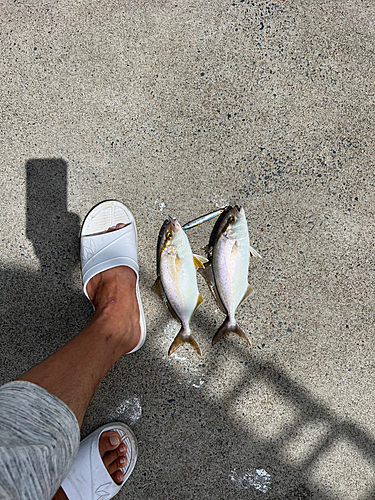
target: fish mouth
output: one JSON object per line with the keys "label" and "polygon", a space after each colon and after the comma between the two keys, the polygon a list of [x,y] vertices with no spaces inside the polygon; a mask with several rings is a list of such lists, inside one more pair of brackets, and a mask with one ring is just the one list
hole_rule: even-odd
{"label": "fish mouth", "polygon": [[233,209],[234,211],[234,215],[239,218],[244,217],[245,217],[245,215],[244,208],[241,206],[235,205]]}
{"label": "fish mouth", "polygon": [[175,219],[171,216],[168,214],[168,218],[173,227],[175,227]]}
{"label": "fish mouth", "polygon": [[174,218],[168,214],[168,216],[170,228],[174,233],[178,232],[181,228],[181,227],[178,221]]}

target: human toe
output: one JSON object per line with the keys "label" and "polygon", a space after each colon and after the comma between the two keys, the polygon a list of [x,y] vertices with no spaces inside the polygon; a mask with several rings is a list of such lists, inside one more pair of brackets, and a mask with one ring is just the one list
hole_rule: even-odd
{"label": "human toe", "polygon": [[99,451],[102,458],[108,452],[110,452],[114,450],[120,446],[121,442],[121,438],[119,434],[115,431],[108,431],[103,433],[100,437],[99,442]]}
{"label": "human toe", "polygon": [[119,223],[115,226],[113,226],[109,228],[108,229],[106,232],[112,232],[123,228],[128,226],[129,225],[131,224],[129,223],[125,224],[123,223]]}
{"label": "human toe", "polygon": [[125,477],[122,471],[120,470],[115,470],[117,471],[113,473],[111,477],[117,484],[121,484],[124,480]]}
{"label": "human toe", "polygon": [[108,464],[107,469],[110,475],[114,474],[117,470],[125,467],[126,465],[127,460],[125,456],[120,456],[120,457],[109,465]]}
{"label": "human toe", "polygon": [[122,442],[122,444],[115,449],[115,450],[105,453],[103,457],[102,457],[104,465],[107,467],[120,457],[122,457],[126,456],[127,449],[125,445]]}

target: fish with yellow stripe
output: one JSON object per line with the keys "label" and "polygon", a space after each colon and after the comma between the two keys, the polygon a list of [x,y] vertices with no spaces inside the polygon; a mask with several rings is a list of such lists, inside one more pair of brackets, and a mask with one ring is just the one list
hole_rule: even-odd
{"label": "fish with yellow stripe", "polygon": [[175,219],[170,218],[163,223],[159,234],[157,248],[157,279],[152,289],[162,297],[173,317],[181,323],[181,328],[170,347],[168,352],[169,356],[184,343],[189,343],[200,356],[201,351],[191,332],[190,321],[195,311],[203,300],[197,285],[196,267],[204,268],[204,264],[209,261],[203,257],[193,254],[187,237],[179,222]]}
{"label": "fish with yellow stripe", "polygon": [[200,272],[206,280],[221,311],[227,316],[213,338],[212,346],[227,334],[232,332],[238,335],[250,344],[250,341],[235,319],[235,312],[241,303],[254,292],[248,283],[248,275],[249,261],[251,257],[261,258],[258,252],[250,246],[248,228],[244,208],[236,206],[227,206],[216,222],[211,234],[207,252],[209,261]]}

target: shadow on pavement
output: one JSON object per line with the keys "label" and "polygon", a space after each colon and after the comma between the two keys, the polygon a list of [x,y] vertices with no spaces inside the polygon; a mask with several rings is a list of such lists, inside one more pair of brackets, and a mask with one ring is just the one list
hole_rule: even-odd
{"label": "shadow on pavement", "polygon": [[2,360],[1,381],[6,382],[11,380],[52,353],[81,329],[90,318],[92,309],[83,296],[72,289],[73,275],[79,269],[79,237],[80,223],[78,215],[67,212],[67,165],[64,160],[54,159],[31,159],[26,164],[26,236],[32,243],[40,264],[40,269],[35,271],[23,267],[1,268],[1,288],[0,314],[2,347]]}
{"label": "shadow on pavement", "polygon": [[[364,463],[373,467],[375,459],[375,442],[369,434],[348,420],[340,419],[299,384],[290,379],[283,369],[272,363],[257,359],[253,352],[236,340],[228,342],[230,353],[225,357],[217,350],[211,350],[206,360],[193,369],[186,363],[162,357],[152,334],[164,327],[164,318],[152,318],[148,323],[149,337],[145,347],[135,355],[122,357],[101,384],[89,408],[83,427],[84,435],[113,416],[136,425],[140,453],[136,470],[117,498],[178,499],[202,498],[229,499],[255,498],[335,500],[340,492],[329,490],[319,478],[319,472],[324,464],[329,465],[331,450],[342,444],[355,450]],[[7,267],[1,270],[0,326],[1,330],[1,383],[9,382],[60,347],[85,326],[91,317],[92,309],[83,294],[72,289],[73,277],[79,266],[79,217],[67,211],[67,165],[62,159],[33,159],[26,163],[27,195],[26,234],[33,244],[41,266],[39,272]],[[212,325],[212,319],[198,311],[193,328],[207,331]],[[131,421],[127,407],[134,400],[142,412]],[[263,468],[270,478],[270,483],[257,482],[254,473]],[[366,488],[352,498],[371,499],[375,495]],[[370,481],[364,466],[358,488]],[[267,427],[267,413],[276,417],[277,425]],[[235,378],[226,366],[236,363]],[[332,463],[332,477],[337,473],[337,464]],[[245,403],[251,397],[253,408]],[[356,474],[354,469],[345,474]]]}

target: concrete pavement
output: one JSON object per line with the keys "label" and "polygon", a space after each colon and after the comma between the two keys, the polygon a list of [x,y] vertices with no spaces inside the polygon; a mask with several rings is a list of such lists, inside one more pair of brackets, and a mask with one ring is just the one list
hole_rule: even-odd
{"label": "concrete pavement", "polygon": [[[104,199],[120,199],[133,211],[138,225],[141,290],[148,327],[148,341],[139,353],[121,359],[104,380],[91,403],[81,432],[84,436],[103,423],[115,418],[131,424],[139,441],[139,461],[118,499],[270,499],[369,500],[375,496],[374,341],[374,118],[375,94],[374,39],[375,5],[369,1],[209,1],[44,2],[34,0],[1,4],[0,104],[1,108],[0,284],[1,383],[10,381],[64,344],[88,322],[93,310],[81,291],[78,246],[79,226],[90,207]],[[198,282],[204,299],[191,324],[203,353],[201,359],[187,346],[168,359],[167,350],[179,327],[150,289],[155,278],[155,255],[158,230],[168,212],[183,223],[227,203],[242,203],[248,216],[251,243],[264,258],[250,267],[249,282],[257,293],[238,309],[238,321],[252,338],[252,349],[234,335],[211,348],[211,339],[223,318],[201,277]],[[192,247],[199,254],[208,241],[212,222],[188,232]]]}

